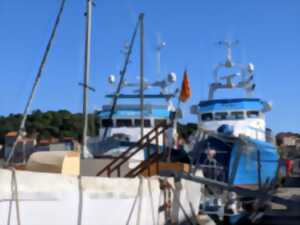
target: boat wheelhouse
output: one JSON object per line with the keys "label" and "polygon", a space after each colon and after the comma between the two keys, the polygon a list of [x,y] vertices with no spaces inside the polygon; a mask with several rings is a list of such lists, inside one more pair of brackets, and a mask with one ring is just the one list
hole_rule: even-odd
{"label": "boat wheelhouse", "polygon": [[198,104],[197,110],[199,126],[207,130],[217,131],[219,127],[225,124],[233,127],[233,134],[237,137],[241,134],[256,139],[264,141],[268,138],[266,138],[268,132],[267,131],[265,119],[265,113],[269,111],[269,107],[267,103],[257,98],[238,98],[234,99],[221,99],[202,101]]}
{"label": "boat wheelhouse", "polygon": [[[223,124],[231,127],[234,136],[244,135],[256,139],[263,141],[270,140],[270,129],[266,128],[265,114],[272,108],[270,103],[257,98],[251,98],[252,93],[255,88],[253,81],[254,64],[250,63],[246,65],[235,63],[232,61],[231,48],[234,43],[227,42],[223,43],[227,49],[227,57],[225,63],[218,64],[214,70],[214,75],[215,81],[210,86],[208,100],[203,100],[197,105],[192,106],[191,111],[194,114],[198,115],[198,125],[203,129],[211,131],[217,131]],[[246,93],[246,97],[240,98],[222,98],[216,99],[214,98],[215,92],[220,89],[243,89]],[[225,70],[231,70],[230,74],[223,75],[219,74]]]}
{"label": "boat wheelhouse", "polygon": [[[109,116],[112,106],[110,105],[104,105],[101,110],[97,115],[99,116],[100,122],[99,137],[102,139],[106,129],[108,129],[108,136],[119,137],[124,137],[127,141],[136,142],[141,138],[140,134],[141,126],[141,108],[139,104],[131,104],[121,103],[116,106],[114,115],[110,120]],[[144,133],[147,133],[156,126],[161,123],[167,123],[170,117],[170,113],[174,111],[173,105],[168,103],[164,104],[153,104],[149,103],[144,105],[143,113],[144,121]],[[153,95],[148,97],[153,101],[153,99],[157,101],[159,99],[164,101],[165,97],[164,95]],[[128,95],[122,97],[124,101],[132,98],[132,96]],[[136,97],[138,101],[139,97]],[[110,95],[107,97],[111,97]]]}
{"label": "boat wheelhouse", "polygon": [[[90,141],[88,143],[88,148],[94,157],[99,157],[104,155],[109,156],[116,156],[132,145],[140,140],[142,136],[153,130],[156,126],[169,123],[171,118],[171,115],[175,113],[175,107],[172,102],[172,98],[176,97],[178,91],[168,92],[166,88],[176,81],[176,76],[174,73],[170,73],[166,79],[161,81],[156,81],[152,83],[145,83],[146,89],[150,92],[143,95],[144,101],[143,105],[140,104],[141,95],[135,93],[139,90],[132,90],[132,94],[122,93],[118,95],[118,103],[113,107],[113,103],[109,104],[103,105],[101,110],[96,113],[100,122],[99,135],[94,142]],[[176,135],[176,125],[168,129],[166,133],[158,136],[158,144],[161,146],[167,143],[172,143]],[[122,87],[138,87],[139,83],[126,83]],[[114,98],[116,94],[109,94],[105,96],[110,99]],[[137,157],[141,160],[145,159],[146,155]],[[159,89],[158,94],[154,89]],[[143,127],[141,122],[143,119]]]}

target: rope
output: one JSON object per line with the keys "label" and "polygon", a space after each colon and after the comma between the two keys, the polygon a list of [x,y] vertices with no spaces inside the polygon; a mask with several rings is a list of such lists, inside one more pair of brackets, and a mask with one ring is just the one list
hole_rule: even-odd
{"label": "rope", "polygon": [[165,220],[165,224],[170,224],[171,222],[171,193],[169,189],[167,180],[165,179],[160,179],[160,188],[163,194],[163,204],[162,209],[164,210]]}
{"label": "rope", "polygon": [[9,201],[9,209],[8,214],[7,225],[10,225],[11,220],[12,208],[12,204],[15,199],[16,208],[17,224],[17,225],[21,225],[20,214],[19,202],[18,191],[16,175],[15,170],[14,168],[11,168],[12,173],[11,182],[11,199]]}
{"label": "rope", "polygon": [[135,206],[137,202],[137,200],[141,193],[142,185],[142,179],[143,178],[139,177],[140,181],[139,179],[139,184],[137,193],[134,200],[133,204],[130,210],[129,215],[127,220],[126,225],[129,225],[129,223],[131,219]]}
{"label": "rope", "polygon": [[[130,58],[134,44],[136,36],[137,33],[141,22],[140,18],[139,18],[137,23],[130,41],[129,47],[127,52],[124,64],[122,69],[120,72],[120,79],[115,93],[113,97],[112,106],[110,110],[109,116],[108,119],[111,120],[115,112],[116,107],[118,99],[119,96],[124,83],[125,76],[129,62],[130,62]],[[104,140],[106,138],[108,131],[108,127],[106,127],[104,131],[102,139]]]}
{"label": "rope", "polygon": [[151,186],[150,178],[147,179],[148,183],[149,194],[151,207],[152,219],[153,225],[155,224],[155,212],[154,208],[153,195],[152,191]]}
{"label": "rope", "polygon": [[22,116],[22,120],[18,131],[16,139],[13,145],[9,155],[6,161],[6,164],[9,164],[11,160],[14,155],[18,141],[22,138],[23,134],[24,136],[25,125],[30,107],[35,93],[41,77],[51,46],[56,33],[57,28],[59,24],[61,16],[62,15],[65,3],[66,0],[61,0],[61,4],[53,29],[45,51],[41,62],[38,71],[33,85],[31,91],[30,95],[27,102]]}
{"label": "rope", "polygon": [[[189,217],[183,206],[180,201],[180,200],[176,194],[175,191],[174,187],[172,187],[172,186],[166,179],[165,181],[168,186],[168,190],[169,189],[172,191],[174,198],[177,202],[185,217],[187,222],[192,225],[196,225],[195,224]],[[192,213],[194,213],[193,211]]]}
{"label": "rope", "polygon": [[136,224],[139,225],[140,225],[141,215],[142,206],[143,198],[143,177],[140,177],[141,181],[140,189],[138,207],[137,217],[137,221]]}
{"label": "rope", "polygon": [[78,214],[77,225],[81,225],[82,223],[82,215],[83,203],[83,199],[82,184],[82,180],[80,174],[78,177],[78,190],[79,198],[78,203],[79,201],[78,206]]}
{"label": "rope", "polygon": [[[159,198],[158,203],[159,205],[161,203],[161,199],[163,190],[161,189],[159,194]],[[156,225],[159,225],[159,221],[160,215],[159,217],[160,209],[158,209],[158,213],[156,223]]]}

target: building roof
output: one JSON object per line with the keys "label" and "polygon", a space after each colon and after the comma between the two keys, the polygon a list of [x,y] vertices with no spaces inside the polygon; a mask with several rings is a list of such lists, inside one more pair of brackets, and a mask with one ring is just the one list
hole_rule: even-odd
{"label": "building roof", "polygon": [[39,141],[39,145],[47,145],[51,144],[58,143],[58,139],[52,138],[48,139],[42,139]]}
{"label": "building roof", "polygon": [[15,131],[11,131],[9,132],[4,136],[9,137],[16,137],[17,136],[17,132]]}

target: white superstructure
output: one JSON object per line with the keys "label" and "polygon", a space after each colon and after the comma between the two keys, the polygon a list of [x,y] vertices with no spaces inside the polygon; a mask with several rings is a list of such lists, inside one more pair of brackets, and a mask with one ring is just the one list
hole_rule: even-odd
{"label": "white superstructure", "polygon": [[[200,127],[206,130],[215,131],[219,129],[224,129],[224,125],[227,126],[227,133],[229,128],[234,136],[245,135],[260,140],[265,141],[267,131],[265,119],[265,113],[271,109],[271,105],[268,103],[257,98],[252,98],[251,94],[255,87],[253,80],[254,65],[250,63],[246,65],[236,63],[232,61],[231,48],[237,42],[224,42],[219,42],[227,48],[227,56],[225,62],[218,64],[214,70],[214,75],[215,81],[210,86],[208,100],[202,101],[197,105],[192,106],[192,113],[197,114],[199,127]],[[247,96],[244,98],[226,98],[216,99],[214,98],[215,92],[219,89],[238,89],[236,88],[245,89]],[[230,71],[229,74],[221,75],[225,71]]]}

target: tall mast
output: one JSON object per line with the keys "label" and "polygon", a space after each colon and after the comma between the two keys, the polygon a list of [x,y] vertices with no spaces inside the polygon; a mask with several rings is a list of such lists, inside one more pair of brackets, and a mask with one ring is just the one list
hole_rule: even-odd
{"label": "tall mast", "polygon": [[157,74],[159,78],[161,75],[161,51],[166,45],[167,44],[163,41],[162,41],[160,36],[158,33],[157,40],[157,45],[156,49],[157,55]]}
{"label": "tall mast", "polygon": [[92,23],[91,19],[92,15],[92,0],[85,0],[87,1],[86,10],[86,23],[85,44],[85,50],[84,71],[83,92],[83,126],[82,143],[81,154],[81,158],[84,158],[84,153],[86,149],[87,140],[88,124],[88,109],[87,111],[88,103],[88,86],[90,70],[90,60],[91,40],[91,33]]}
{"label": "tall mast", "polygon": [[140,116],[141,124],[141,139],[144,135],[144,15],[142,12],[140,15],[140,104],[141,112]]}

